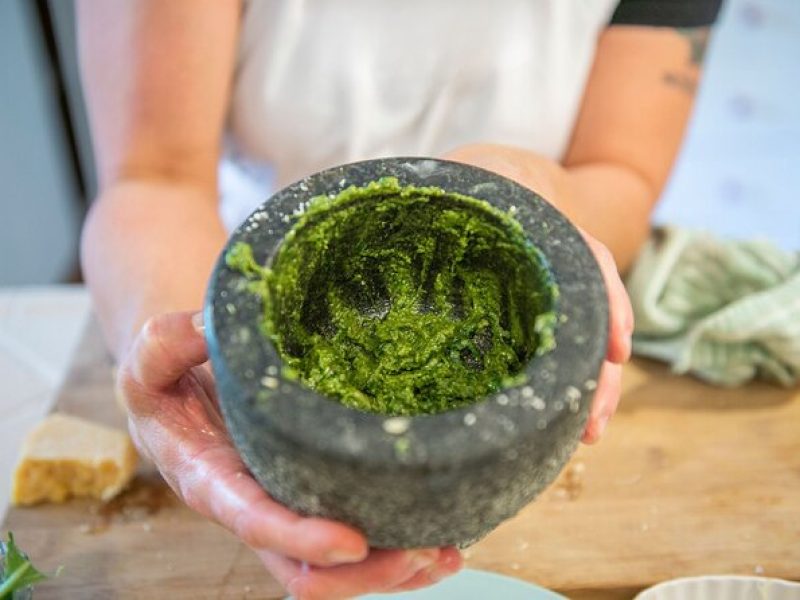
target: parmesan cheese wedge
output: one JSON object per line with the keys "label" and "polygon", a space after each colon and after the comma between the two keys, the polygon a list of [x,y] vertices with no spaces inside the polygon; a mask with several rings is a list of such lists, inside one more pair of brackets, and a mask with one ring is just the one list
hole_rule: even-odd
{"label": "parmesan cheese wedge", "polygon": [[14,474],[12,486],[12,502],[17,505],[28,505],[44,502],[62,503],[71,497],[92,497],[107,501],[114,497],[129,483],[136,469],[137,454],[127,433],[78,418],[61,414],[53,414],[35,427],[28,435],[23,445],[20,458]]}

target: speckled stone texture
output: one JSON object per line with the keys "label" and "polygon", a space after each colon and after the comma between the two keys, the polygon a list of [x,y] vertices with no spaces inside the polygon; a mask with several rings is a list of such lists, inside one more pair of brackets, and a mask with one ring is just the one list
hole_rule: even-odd
{"label": "speckled stone texture", "polygon": [[257,261],[269,264],[294,219],[313,196],[338,193],[351,185],[361,186],[385,176],[397,177],[403,185],[434,186],[482,199],[503,210],[511,210],[531,241],[545,254],[560,290],[555,350],[531,360],[525,371],[528,381],[464,408],[429,416],[389,417],[352,410],[281,376],[276,348],[256,329],[263,309],[258,298],[247,291],[245,277],[227,267],[221,258],[212,276],[205,305],[206,332],[223,414],[235,444],[250,470],[272,497],[300,513],[345,521],[364,531],[372,546],[385,548],[463,545],[475,542],[524,507],[555,478],[575,448],[584,428],[607,343],[608,315],[607,295],[599,268],[578,231],[548,203],[529,190],[495,174],[462,164],[424,158],[390,158],[345,165],[316,174],[283,189],[257,209],[229,240],[251,243]]}

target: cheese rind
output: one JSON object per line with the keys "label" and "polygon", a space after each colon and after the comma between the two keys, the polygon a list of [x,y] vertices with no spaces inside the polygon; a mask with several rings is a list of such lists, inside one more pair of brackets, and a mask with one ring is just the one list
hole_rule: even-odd
{"label": "cheese rind", "polygon": [[71,497],[93,497],[104,500],[109,500],[119,493],[129,482],[136,470],[137,454],[127,433],[78,418],[60,414],[52,414],[29,433],[24,443],[14,475],[12,487],[12,503],[19,505],[28,505],[44,502],[62,503]]}

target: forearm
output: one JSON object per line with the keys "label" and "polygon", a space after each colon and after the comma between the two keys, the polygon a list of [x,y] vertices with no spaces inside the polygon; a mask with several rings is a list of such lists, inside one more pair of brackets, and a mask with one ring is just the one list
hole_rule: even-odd
{"label": "forearm", "polygon": [[84,274],[110,348],[118,358],[122,357],[139,328],[149,316],[170,311],[200,309],[210,272],[226,238],[226,234],[219,218],[215,196],[203,188],[161,180],[143,179],[124,180],[110,184],[94,204],[83,229],[81,254]]}

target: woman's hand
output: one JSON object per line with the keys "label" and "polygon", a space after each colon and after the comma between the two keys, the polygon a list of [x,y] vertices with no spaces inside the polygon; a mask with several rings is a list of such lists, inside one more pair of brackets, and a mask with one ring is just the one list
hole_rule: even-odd
{"label": "woman's hand", "polygon": [[155,463],[170,486],[183,501],[200,514],[221,524],[254,550],[274,577],[298,600],[345,598],[366,593],[406,590],[425,586],[456,572],[463,564],[458,551],[452,548],[408,550],[371,550],[362,534],[348,525],[317,518],[301,517],[270,498],[250,474],[232,445],[219,412],[213,378],[207,363],[207,351],[198,314],[185,312],[167,314],[150,319],[141,331],[120,368],[117,384],[128,410],[130,433],[140,452]]}
{"label": "woman's hand", "polygon": [[[586,443],[595,443],[605,430],[608,421],[616,410],[621,390],[622,365],[630,358],[632,346],[631,338],[634,324],[633,313],[627,293],[620,278],[614,257],[604,244],[597,240],[587,231],[579,227],[584,238],[596,258],[604,278],[609,297],[610,320],[609,327],[609,342],[605,361],[602,367],[587,425],[582,440]],[[487,144],[476,144],[463,147],[447,154],[444,158],[483,168],[495,172],[537,192],[571,218],[569,209],[574,199],[566,197],[570,192],[569,173],[554,161],[524,150]]]}
{"label": "woman's hand", "polygon": [[630,359],[632,348],[632,336],[634,324],[633,313],[629,298],[620,277],[613,257],[608,249],[585,231],[581,230],[583,237],[594,254],[603,275],[609,297],[609,341],[605,360],[602,366],[587,425],[581,441],[591,444],[599,440],[618,405],[621,393],[622,365]]}

